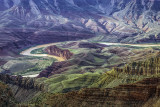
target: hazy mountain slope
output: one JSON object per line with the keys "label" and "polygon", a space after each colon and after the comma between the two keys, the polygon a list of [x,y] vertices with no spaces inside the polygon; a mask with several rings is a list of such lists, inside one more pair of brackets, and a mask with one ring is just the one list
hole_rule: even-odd
{"label": "hazy mountain slope", "polygon": [[[47,35],[51,35],[56,36],[50,31],[58,31],[57,36],[62,35],[58,32],[65,31],[64,35],[72,38],[72,34],[69,32],[92,33],[92,35],[103,36],[101,39],[96,39],[96,41],[119,42],[128,42],[132,43],[147,42],[158,42],[160,37],[160,30],[159,32],[160,24],[160,2],[156,0],[1,0],[0,3],[0,36],[7,35],[8,39],[6,40],[1,40],[4,41],[0,44],[9,43],[5,41],[10,41],[10,38],[15,38],[24,41],[22,40],[23,36],[16,31],[26,33],[31,32],[33,34],[25,36],[28,38],[33,38],[37,35],[39,41],[43,40],[47,40],[51,38],[55,38]],[[39,35],[43,33],[41,32],[45,32],[46,36]],[[83,33],[80,35],[84,37]],[[13,35],[10,37],[8,35]],[[90,36],[88,37],[94,37]]]}

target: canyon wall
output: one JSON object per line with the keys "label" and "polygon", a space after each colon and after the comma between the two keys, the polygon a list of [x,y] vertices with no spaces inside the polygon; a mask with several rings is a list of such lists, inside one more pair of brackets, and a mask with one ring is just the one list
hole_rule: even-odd
{"label": "canyon wall", "polygon": [[154,57],[143,61],[133,62],[124,66],[123,68],[114,68],[115,71],[119,72],[123,72],[128,74],[129,75],[143,75],[147,76],[152,75],[158,75],[160,72],[160,59],[159,55],[156,57]]}
{"label": "canyon wall", "polygon": [[27,78],[20,76],[13,76],[6,74],[0,74],[0,80],[6,83],[7,84],[11,84],[16,85],[22,88],[27,89],[33,89],[41,91],[43,91],[44,87],[43,84],[38,84],[36,83],[34,78]]}
{"label": "canyon wall", "polygon": [[0,81],[1,81],[7,84],[9,87],[12,93],[13,97],[14,97],[16,102],[23,102],[28,101],[38,94],[42,92],[43,90],[44,92],[44,86],[43,84],[39,84],[35,82],[35,79],[31,78],[24,78],[21,76],[12,76],[5,74],[0,74]]}
{"label": "canyon wall", "polygon": [[62,62],[55,62],[50,66],[46,68],[46,69],[39,73],[38,78],[44,77],[48,77],[47,78],[55,74],[61,74],[61,73],[66,71],[67,70],[69,69],[65,67],[68,67],[74,65],[68,61],[64,61]]}
{"label": "canyon wall", "polygon": [[118,87],[105,89],[93,88],[87,89],[83,89],[77,93],[72,93],[70,97],[71,97],[74,99],[76,99],[82,101],[98,103],[105,103],[109,105],[117,105],[122,106],[133,105],[131,106],[136,105],[143,104],[143,103],[148,101],[150,98],[155,97],[159,97],[160,93],[159,87],[160,83],[160,78],[148,78],[133,84],[119,85]]}
{"label": "canyon wall", "polygon": [[69,107],[69,106],[76,107],[106,107],[110,106],[112,107],[116,106],[121,107],[137,107],[148,106],[152,107],[152,104],[157,104],[157,102],[160,97],[160,91],[159,87],[160,83],[160,78],[158,77],[156,78],[147,78],[141,81],[131,84],[120,85],[116,87],[112,88],[107,88],[103,89],[97,88],[86,88],[82,89],[79,91],[74,91],[62,94],[51,94],[49,93],[46,97],[47,100],[40,100],[42,101],[38,103],[43,106],[47,105],[60,107],[68,105],[66,106]]}

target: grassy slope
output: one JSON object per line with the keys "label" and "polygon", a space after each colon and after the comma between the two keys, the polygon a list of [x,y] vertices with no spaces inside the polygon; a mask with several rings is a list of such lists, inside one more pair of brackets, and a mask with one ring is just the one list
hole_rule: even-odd
{"label": "grassy slope", "polygon": [[[88,50],[81,48],[80,50],[82,51],[76,51],[79,49],[70,49],[71,51],[76,53],[76,55],[72,58],[75,59],[76,59],[81,62],[77,64],[77,62],[75,62],[75,65],[70,67],[69,68],[69,69],[62,74],[55,75],[49,78],[41,78],[36,81],[40,82],[44,81],[43,82],[46,86],[46,90],[48,90],[50,92],[55,93],[60,92],[58,93],[68,92],[74,90],[78,90],[82,88],[91,88],[95,87],[100,88],[109,88],[117,86],[121,84],[130,83],[141,80],[142,79],[146,77],[144,76],[140,76],[136,75],[132,76],[127,75],[124,73],[118,73],[113,70],[110,70],[108,66],[112,66],[117,65],[123,62],[118,54],[109,53],[108,49],[112,49],[112,47],[107,47],[100,53],[96,53],[96,49]],[[141,55],[143,49],[136,49],[133,46],[131,50],[130,47],[128,51],[124,51],[129,53],[131,51],[139,54],[138,51],[139,50]],[[83,53],[86,55],[82,56],[80,56],[82,55],[77,53]],[[84,71],[84,74],[80,74],[80,71]],[[128,48],[124,48],[125,50],[128,49]],[[121,53],[123,54],[123,49]],[[138,56],[136,55],[136,53],[134,57]],[[118,48],[116,47],[116,49],[120,49]],[[124,57],[125,58],[126,58],[125,54]]]}
{"label": "grassy slope", "polygon": [[51,65],[55,60],[56,59],[51,58],[47,58],[43,57],[45,58],[37,57],[27,57],[29,56],[25,57],[15,58],[9,61],[4,65],[2,67],[3,69],[11,71],[12,74],[15,75],[30,75],[38,73],[45,69],[47,67]]}
{"label": "grassy slope", "polygon": [[31,50],[31,54],[45,54],[46,52],[45,53],[44,48],[38,48],[40,49],[36,49],[32,51]]}

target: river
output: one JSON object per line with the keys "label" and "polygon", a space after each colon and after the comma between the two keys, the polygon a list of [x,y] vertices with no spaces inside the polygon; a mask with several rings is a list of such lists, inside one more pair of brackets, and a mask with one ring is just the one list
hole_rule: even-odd
{"label": "river", "polygon": [[[34,50],[41,48],[50,46],[58,44],[56,43],[51,43],[49,44],[38,45],[34,47],[32,47],[30,48],[21,52],[20,54],[25,56],[29,56],[42,57],[51,57],[57,59],[58,62],[65,61],[63,58],[57,56],[46,54],[32,54],[31,52]],[[160,44],[130,44],[116,43],[111,43],[101,42],[98,44],[102,44],[108,46],[113,46],[111,45],[118,46],[127,46],[142,47],[153,47],[160,46]],[[38,75],[39,74],[35,74],[33,75],[28,75],[23,77],[37,77]]]}

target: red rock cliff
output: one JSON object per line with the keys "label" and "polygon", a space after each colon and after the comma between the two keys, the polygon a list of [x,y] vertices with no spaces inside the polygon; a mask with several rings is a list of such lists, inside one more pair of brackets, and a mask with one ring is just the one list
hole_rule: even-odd
{"label": "red rock cliff", "polygon": [[50,46],[45,49],[45,50],[48,54],[53,55],[64,58],[66,60],[70,59],[73,55],[74,54],[69,51],[70,50],[65,49],[61,49],[54,45],[52,46]]}

